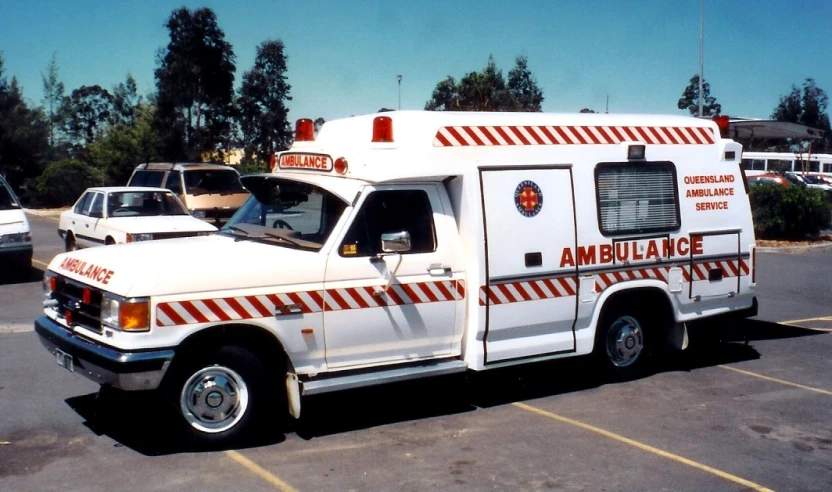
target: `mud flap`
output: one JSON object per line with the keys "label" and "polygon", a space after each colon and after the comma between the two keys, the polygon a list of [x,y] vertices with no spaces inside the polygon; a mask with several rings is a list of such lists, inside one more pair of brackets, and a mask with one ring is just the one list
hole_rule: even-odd
{"label": "mud flap", "polygon": [[678,350],[685,350],[689,344],[688,331],[685,323],[674,323],[668,332],[668,337],[666,341],[668,347]]}
{"label": "mud flap", "polygon": [[286,390],[289,414],[296,419],[300,419],[301,409],[300,392],[298,376],[295,373],[287,372],[286,377]]}

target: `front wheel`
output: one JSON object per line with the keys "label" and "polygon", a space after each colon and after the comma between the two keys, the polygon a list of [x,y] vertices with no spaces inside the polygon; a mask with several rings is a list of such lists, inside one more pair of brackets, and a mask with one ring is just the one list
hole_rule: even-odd
{"label": "front wheel", "polygon": [[224,444],[237,441],[250,433],[259,415],[267,403],[266,393],[267,389],[266,376],[263,365],[254,355],[243,347],[225,346],[217,350],[212,354],[199,357],[175,373],[167,392],[182,419],[186,432],[191,439],[200,443]]}

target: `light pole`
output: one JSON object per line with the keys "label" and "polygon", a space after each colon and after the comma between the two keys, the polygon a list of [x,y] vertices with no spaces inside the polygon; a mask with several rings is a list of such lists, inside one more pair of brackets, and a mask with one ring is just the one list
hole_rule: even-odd
{"label": "light pole", "polygon": [[397,74],[398,90],[398,110],[401,110],[401,86],[402,76],[400,73],[398,76]]}
{"label": "light pole", "polygon": [[703,107],[704,103],[703,99],[704,73],[703,75],[704,67],[704,0],[700,0],[700,25],[699,68],[699,90],[698,113],[699,117],[703,117]]}

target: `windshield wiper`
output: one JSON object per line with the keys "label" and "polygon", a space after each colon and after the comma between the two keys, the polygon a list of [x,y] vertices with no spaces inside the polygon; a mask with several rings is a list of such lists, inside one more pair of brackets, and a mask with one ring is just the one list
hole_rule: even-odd
{"label": "windshield wiper", "polygon": [[299,248],[303,248],[303,246],[297,242],[284,236],[277,234],[269,232],[265,232],[264,235],[268,237],[279,239],[284,241],[294,246]]}
{"label": "windshield wiper", "polygon": [[237,237],[235,237],[235,241],[240,241],[246,239],[246,237],[251,235],[250,232],[242,228],[232,225],[226,225],[222,230],[228,230],[233,232],[237,232],[237,231],[241,232],[246,236],[242,236],[237,234],[232,234]]}

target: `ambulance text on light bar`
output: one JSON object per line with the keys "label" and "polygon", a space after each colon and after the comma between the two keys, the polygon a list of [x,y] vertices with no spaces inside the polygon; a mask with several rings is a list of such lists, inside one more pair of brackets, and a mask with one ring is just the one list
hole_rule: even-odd
{"label": "ambulance text on light bar", "polygon": [[279,161],[279,169],[291,169],[330,172],[333,168],[333,162],[330,156],[318,154],[290,153],[292,154],[281,154]]}

